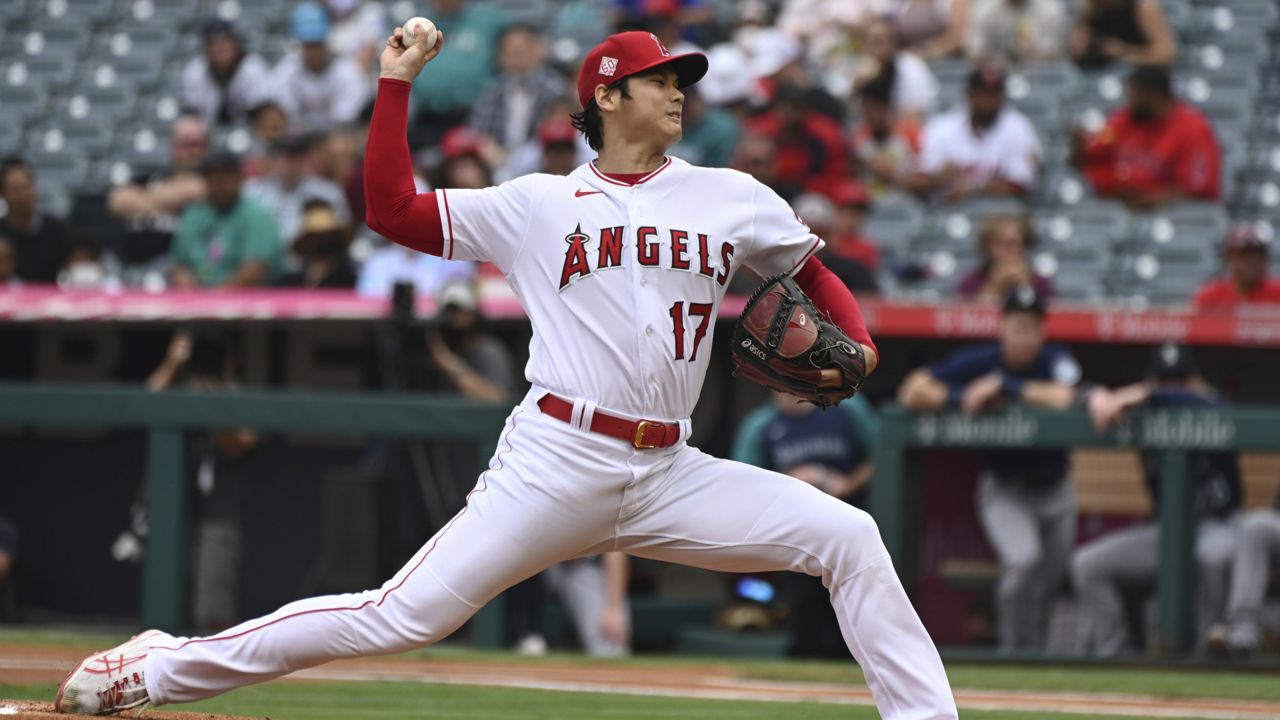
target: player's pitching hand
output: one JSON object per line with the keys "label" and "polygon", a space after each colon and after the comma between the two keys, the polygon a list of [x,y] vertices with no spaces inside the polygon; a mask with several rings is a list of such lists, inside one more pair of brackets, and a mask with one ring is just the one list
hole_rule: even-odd
{"label": "player's pitching hand", "polygon": [[441,51],[445,42],[444,32],[439,30],[436,44],[428,51],[427,47],[427,38],[425,33],[417,33],[413,42],[406,46],[403,29],[398,27],[388,39],[380,57],[380,77],[413,82],[425,65],[437,56]]}

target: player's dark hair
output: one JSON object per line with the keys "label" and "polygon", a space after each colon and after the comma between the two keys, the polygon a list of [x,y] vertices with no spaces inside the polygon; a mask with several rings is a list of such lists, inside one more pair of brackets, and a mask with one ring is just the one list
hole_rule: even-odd
{"label": "player's dark hair", "polygon": [[[593,150],[599,151],[603,145],[603,131],[602,116],[596,102],[593,98],[582,111],[570,115],[572,123],[574,128],[585,135],[589,147]],[[631,99],[628,82],[629,78],[624,78],[606,87],[610,89],[619,88],[624,99]]]}

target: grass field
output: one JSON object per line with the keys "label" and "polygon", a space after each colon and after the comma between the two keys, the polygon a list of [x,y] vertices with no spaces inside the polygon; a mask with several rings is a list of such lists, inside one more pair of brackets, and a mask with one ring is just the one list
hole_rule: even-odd
{"label": "grass field", "polygon": [[[854,720],[878,718],[873,708],[831,704],[691,699],[620,694],[464,686],[414,682],[361,682],[278,682],[242,689],[209,701],[166,709],[297,720],[340,718],[462,720],[518,719],[523,720],[650,720],[668,718],[751,720],[780,717]],[[1177,706],[1179,698],[1213,698],[1237,700],[1280,700],[1280,673],[1033,666],[1027,667],[954,663],[947,668],[956,689],[1013,690],[1024,692],[1117,693],[1168,698],[1168,706]],[[740,678],[838,684],[860,684],[863,678],[852,663],[809,661],[750,661],[699,658],[645,657],[598,663],[638,669],[717,665],[729,668]],[[452,663],[582,664],[582,656],[558,655],[535,659],[490,652],[440,647],[403,656],[407,662],[434,658]],[[23,631],[0,633],[0,644],[57,647],[111,646],[122,638],[116,634]],[[968,720],[1027,720],[1057,717],[1072,720],[1104,720],[1116,717],[1107,715],[966,710],[961,715]],[[57,685],[53,683],[0,686],[0,698],[50,700]]]}

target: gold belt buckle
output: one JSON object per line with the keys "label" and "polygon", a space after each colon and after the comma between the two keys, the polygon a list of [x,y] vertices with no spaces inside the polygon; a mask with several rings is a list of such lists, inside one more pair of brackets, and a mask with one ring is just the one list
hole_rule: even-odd
{"label": "gold belt buckle", "polygon": [[637,449],[653,449],[658,447],[658,445],[652,444],[646,444],[643,439],[644,432],[649,427],[663,427],[662,423],[644,420],[637,421],[636,432],[633,441],[633,447]]}

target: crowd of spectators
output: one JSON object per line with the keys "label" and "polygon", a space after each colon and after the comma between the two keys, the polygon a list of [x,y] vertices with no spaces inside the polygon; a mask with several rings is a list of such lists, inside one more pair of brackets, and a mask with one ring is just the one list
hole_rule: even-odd
{"label": "crowd of spectators", "polygon": [[[861,223],[883,199],[908,195],[933,210],[984,198],[1017,198],[1031,213],[1045,173],[1047,142],[1061,142],[1010,99],[1010,74],[1072,61],[1087,72],[1108,66],[1130,67],[1125,102],[1091,132],[1069,121],[1069,160],[1096,195],[1145,212],[1185,200],[1222,202],[1222,149],[1212,123],[1176,90],[1177,36],[1156,0],[1088,0],[1072,12],[1062,0],[794,0],[739,3],[729,12],[702,1],[661,3],[615,0],[603,20],[615,29],[650,29],[675,51],[705,50],[711,66],[706,79],[687,92],[684,139],[672,152],[695,163],[732,167],[751,174],[790,200],[818,194],[835,206],[839,238],[828,238],[861,292],[894,291],[931,272],[902,259],[903,249],[861,230]],[[346,287],[382,294],[390,276],[423,279],[422,292],[439,290],[427,277],[483,273],[475,267],[447,272],[417,267],[436,264],[393,251],[363,224],[362,149],[376,87],[376,53],[394,24],[383,3],[372,0],[322,0],[294,5],[284,26],[292,43],[272,64],[249,41],[257,35],[223,18],[210,19],[203,27],[199,52],[182,68],[181,114],[172,124],[167,168],[142,167],[108,192],[105,208],[118,225],[83,232],[36,210],[38,177],[20,157],[5,162],[6,214],[0,224],[0,281],[85,287],[269,286]],[[545,150],[567,168],[590,159],[592,153],[564,120],[577,108],[571,91],[581,49],[549,48],[547,28],[510,18],[501,6],[472,0],[433,0],[426,11],[449,36],[449,50],[429,66],[413,89],[409,138],[420,188],[481,186],[540,170]],[[974,224],[971,255],[982,260],[982,276],[957,277],[956,296],[995,298],[1012,277],[1031,281],[1028,268],[995,257],[993,237],[1009,233]],[[968,62],[962,93],[944,92],[939,63],[953,71]],[[229,193],[233,174],[238,192],[214,199],[211,181]],[[1049,279],[1033,279],[1043,292]]]}

